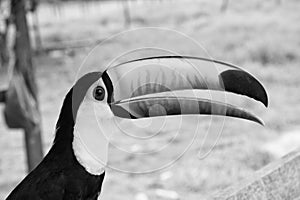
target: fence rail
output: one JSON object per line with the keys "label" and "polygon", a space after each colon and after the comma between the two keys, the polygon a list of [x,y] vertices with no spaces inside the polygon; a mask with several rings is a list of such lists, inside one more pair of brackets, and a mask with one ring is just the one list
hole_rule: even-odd
{"label": "fence rail", "polygon": [[300,148],[293,152],[288,154],[279,160],[271,163],[265,167],[258,171],[251,177],[241,182],[218,193],[214,199],[215,200],[300,200]]}

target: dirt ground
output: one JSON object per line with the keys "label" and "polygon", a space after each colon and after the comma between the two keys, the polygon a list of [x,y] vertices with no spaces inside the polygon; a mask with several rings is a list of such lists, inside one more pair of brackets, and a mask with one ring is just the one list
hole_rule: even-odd
{"label": "dirt ground", "polygon": [[[237,119],[226,119],[220,136],[216,133],[206,136],[209,126],[210,117],[205,116],[180,118],[183,122],[179,133],[174,125],[179,123],[179,118],[170,118],[156,139],[144,145],[135,144],[125,137],[117,143],[137,152],[147,148],[158,148],[176,136],[164,153],[158,153],[147,157],[119,154],[117,148],[111,147],[109,161],[111,165],[134,171],[144,167],[154,168],[163,161],[176,159],[174,163],[153,173],[143,174],[131,174],[109,169],[104,184],[101,199],[115,200],[120,199],[209,199],[215,192],[251,175],[255,171],[300,145],[300,116],[299,95],[300,77],[300,2],[296,0],[283,1],[280,5],[275,0],[239,1],[230,1],[227,12],[220,12],[221,1],[200,0],[196,1],[164,1],[151,1],[130,3],[131,28],[151,26],[173,29],[184,33],[204,46],[212,57],[239,65],[254,75],[264,84],[269,96],[269,105],[268,109],[250,99],[240,98],[236,101],[240,106],[251,110],[264,120],[265,126]],[[84,4],[66,3],[58,5],[42,4],[39,11],[40,28],[44,46],[58,46],[76,41],[91,41],[108,37],[125,29],[121,4],[107,3],[101,4],[93,2]],[[64,96],[73,84],[78,69],[93,47],[89,47],[62,51],[53,51],[35,57],[40,102],[43,120],[43,138],[46,153],[49,149],[54,135],[54,128]],[[0,199],[4,199],[26,174],[23,135],[21,131],[7,129],[1,114],[0,121]],[[163,42],[185,54],[196,55],[201,54],[196,47],[188,46],[171,35],[164,38],[145,33],[133,35],[121,41],[117,40],[106,44],[88,64],[96,67],[113,59],[115,54],[114,50],[123,50],[143,44],[145,40],[155,43]],[[216,117],[214,121],[216,130],[222,126],[222,120]],[[191,145],[182,157],[178,158],[179,152],[183,152],[190,143]],[[209,152],[213,145],[213,149],[207,156],[202,156]],[[154,131],[148,130],[146,135]],[[195,124],[199,124],[198,130]],[[218,141],[214,147],[217,137]]]}

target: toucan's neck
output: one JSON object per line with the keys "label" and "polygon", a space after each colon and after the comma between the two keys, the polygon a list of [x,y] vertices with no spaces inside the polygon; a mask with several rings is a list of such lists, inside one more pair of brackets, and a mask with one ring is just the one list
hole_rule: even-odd
{"label": "toucan's neck", "polygon": [[[84,167],[86,171],[93,175],[99,175],[104,172],[104,168],[107,163],[108,144],[108,140],[103,130],[107,130],[107,124],[109,127],[109,121],[97,121],[95,114],[95,109],[92,104],[86,103],[82,100],[76,111],[74,115],[74,104],[72,101],[72,88],[67,95],[64,101],[59,117],[56,128],[56,133],[53,148],[57,151],[62,153],[66,153],[70,152],[75,155],[76,159],[82,167]],[[101,109],[99,112],[103,112]]]}
{"label": "toucan's neck", "polygon": [[56,131],[55,135],[54,144],[58,143],[62,143],[66,145],[69,144],[71,144],[73,140],[74,134],[73,134],[75,122],[74,117],[72,106],[72,97],[73,89],[71,89],[66,96],[63,103],[56,126]]}

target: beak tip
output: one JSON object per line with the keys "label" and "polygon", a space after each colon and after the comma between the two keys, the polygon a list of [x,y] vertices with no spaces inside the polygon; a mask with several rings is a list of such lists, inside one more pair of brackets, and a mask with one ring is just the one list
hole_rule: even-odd
{"label": "beak tip", "polygon": [[257,123],[261,125],[261,126],[265,126],[265,124],[263,120],[257,116],[256,115],[252,115],[251,119],[252,117],[251,121],[252,119],[252,121]]}
{"label": "beak tip", "polygon": [[268,96],[266,92],[265,93],[265,99],[263,104],[264,104],[267,109],[269,103],[268,100]]}
{"label": "beak tip", "polygon": [[264,127],[265,125],[264,121],[260,119],[259,118],[258,123]]}

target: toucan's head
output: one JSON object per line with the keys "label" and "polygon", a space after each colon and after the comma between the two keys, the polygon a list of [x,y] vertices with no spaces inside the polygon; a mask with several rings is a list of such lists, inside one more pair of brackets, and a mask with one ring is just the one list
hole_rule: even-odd
{"label": "toucan's head", "polygon": [[[122,118],[133,119],[162,116],[175,115],[220,115],[241,118],[263,124],[263,122],[255,115],[239,107],[199,95],[193,96],[181,95],[180,90],[218,91],[223,94],[227,92],[247,96],[268,106],[268,99],[266,91],[260,82],[250,74],[242,69],[230,64],[218,61],[203,58],[179,56],[163,56],[158,57],[144,58],[130,61],[110,67],[102,72],[94,72],[86,74],[77,81],[72,89],[72,111],[74,122],[74,138],[78,139],[77,144],[73,145],[74,149],[78,148],[81,150],[76,150],[78,155],[85,151],[91,153],[92,157],[106,163],[107,157],[107,152],[103,148],[108,146],[107,137],[112,130],[114,120]],[[85,159],[86,155],[80,158]]]}

